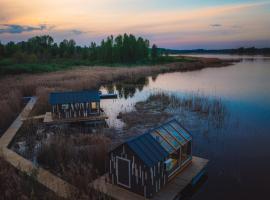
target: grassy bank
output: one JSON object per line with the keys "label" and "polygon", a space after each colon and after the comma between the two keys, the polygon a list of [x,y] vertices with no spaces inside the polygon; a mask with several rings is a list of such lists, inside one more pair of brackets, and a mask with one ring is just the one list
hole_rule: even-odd
{"label": "grassy bank", "polygon": [[152,65],[166,64],[176,62],[193,62],[194,58],[180,57],[174,57],[165,56],[157,58],[155,61],[150,60],[134,62],[129,64],[117,63],[107,64],[109,63],[103,63],[99,61],[94,61],[79,59],[56,59],[41,63],[37,62],[31,63],[26,62],[20,63],[8,58],[4,59],[0,59],[0,77],[2,76],[20,74],[24,73],[25,74],[33,74],[50,72],[61,71],[72,69],[82,66],[91,66],[91,67],[104,65],[110,67],[117,67],[121,66],[126,67],[137,67],[143,65],[151,66]]}
{"label": "grassy bank", "polygon": [[0,62],[0,76],[19,74],[25,73],[32,74],[58,71],[71,69],[77,67],[75,66],[80,66],[84,65],[93,66],[95,63],[89,61],[81,60],[68,59],[62,60],[56,60],[45,63],[37,63],[39,62],[33,63],[19,63],[12,61],[14,60],[6,59],[2,59]]}

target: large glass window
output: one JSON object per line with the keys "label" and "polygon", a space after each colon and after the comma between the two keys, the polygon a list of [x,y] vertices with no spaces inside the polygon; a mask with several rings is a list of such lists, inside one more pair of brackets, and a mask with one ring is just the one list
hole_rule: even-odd
{"label": "large glass window", "polygon": [[184,146],[183,144],[181,151],[182,149],[181,155],[181,159],[182,163],[185,162],[189,157],[190,159],[191,153],[191,142],[186,143]]}
{"label": "large glass window", "polygon": [[180,146],[180,144],[168,133],[165,129],[161,128],[160,127],[157,131],[172,145],[175,149],[178,149]]}
{"label": "large glass window", "polygon": [[172,134],[172,136],[178,140],[178,142],[180,142],[182,144],[186,143],[185,139],[179,134],[180,133],[176,131],[173,127],[168,124],[164,126],[164,130],[165,129]]}
{"label": "large glass window", "polygon": [[191,140],[191,136],[186,132],[187,131],[183,129],[180,125],[175,122],[171,122],[173,123],[169,123],[179,132],[180,132],[181,136],[182,134],[184,138],[185,136],[185,139],[190,140]]}
{"label": "large glass window", "polygon": [[152,134],[151,135],[157,140],[155,141],[158,141],[165,150],[170,153],[174,152],[174,148],[170,145],[169,144],[169,143],[164,140],[159,134],[154,131],[150,133]]}

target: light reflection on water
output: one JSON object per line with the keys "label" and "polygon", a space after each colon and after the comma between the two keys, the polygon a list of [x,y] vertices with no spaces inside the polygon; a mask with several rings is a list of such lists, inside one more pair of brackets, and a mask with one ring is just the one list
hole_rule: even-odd
{"label": "light reflection on water", "polygon": [[[102,92],[117,92],[121,98],[113,100],[102,100],[101,105],[109,116],[108,124],[112,127],[121,128],[124,124],[115,117],[121,112],[129,111],[133,110],[136,102],[146,100],[150,94],[162,91],[180,95],[199,92],[206,95],[221,97],[225,103],[229,111],[230,117],[230,122],[222,129],[212,129],[205,131],[200,128],[191,128],[194,140],[193,150],[194,154],[210,159],[208,172],[209,177],[207,182],[191,199],[249,199],[262,197],[268,193],[270,176],[269,170],[270,166],[270,86],[270,61],[269,57],[254,56],[242,56],[242,61],[231,66],[219,68],[208,68],[198,71],[180,73],[180,72],[161,74],[156,77],[149,77],[135,81],[135,88],[132,82],[124,82],[101,88]],[[208,57],[237,58],[239,56],[222,55],[202,55]]]}

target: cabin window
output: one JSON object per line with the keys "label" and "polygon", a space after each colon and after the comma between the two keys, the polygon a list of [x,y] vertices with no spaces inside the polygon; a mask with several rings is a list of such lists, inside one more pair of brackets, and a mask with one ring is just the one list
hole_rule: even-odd
{"label": "cabin window", "polygon": [[191,143],[189,142],[187,143],[186,144],[182,146],[181,159],[182,163],[183,163],[190,158],[191,154]]}
{"label": "cabin window", "polygon": [[130,160],[129,160],[125,158],[119,157],[117,155],[117,163],[116,172],[117,180],[117,184],[123,186],[127,188],[130,188],[131,184],[130,165]]}
{"label": "cabin window", "polygon": [[97,103],[95,102],[91,102],[91,108],[92,110],[96,110],[97,108]]}
{"label": "cabin window", "polygon": [[69,105],[67,104],[62,104],[62,109],[68,109],[69,107]]}

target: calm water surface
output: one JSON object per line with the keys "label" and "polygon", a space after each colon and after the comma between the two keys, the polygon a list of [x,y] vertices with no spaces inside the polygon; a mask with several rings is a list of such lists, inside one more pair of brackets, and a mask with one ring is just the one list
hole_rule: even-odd
{"label": "calm water surface", "polygon": [[[115,100],[102,100],[102,106],[109,115],[109,126],[121,129],[124,123],[115,118],[120,112],[133,110],[136,102],[144,100],[151,94],[162,91],[179,95],[185,95],[191,93],[201,93],[208,96],[214,96],[222,98],[228,110],[229,115],[229,119],[225,124],[223,128],[213,128],[205,132],[199,127],[190,128],[194,140],[193,149],[194,155],[201,156],[209,159],[208,178],[204,184],[189,198],[194,199],[270,199],[269,195],[270,187],[270,58],[259,56],[242,56],[242,61],[231,66],[219,68],[207,68],[199,71],[187,72],[181,73],[181,72],[161,74],[155,77],[151,77],[143,78],[136,82],[134,88],[134,83],[120,83],[100,88],[105,92],[111,91],[118,92],[119,98]],[[239,56],[221,55],[200,55],[198,56],[229,58],[239,58]]]}

